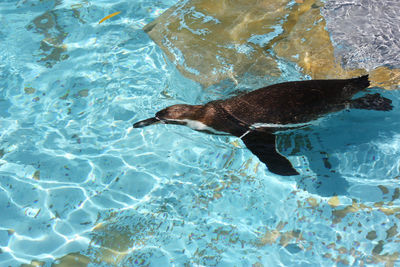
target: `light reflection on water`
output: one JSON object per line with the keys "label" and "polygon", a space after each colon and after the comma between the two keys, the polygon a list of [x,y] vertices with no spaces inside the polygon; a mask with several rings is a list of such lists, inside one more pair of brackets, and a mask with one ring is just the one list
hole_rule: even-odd
{"label": "light reflection on water", "polygon": [[[164,125],[131,130],[132,122],[148,117],[161,108],[178,102],[197,103],[234,94],[236,89],[253,87],[254,80],[237,87],[228,83],[203,90],[199,85],[183,77],[140,28],[176,2],[143,1],[133,4],[123,2],[93,3],[84,1],[78,6],[73,2],[50,1],[8,2],[0,4],[2,27],[0,31],[0,137],[0,203],[2,218],[0,224],[0,265],[17,266],[34,261],[43,262],[49,266],[53,263],[127,266],[138,265],[164,266],[173,265],[239,265],[272,266],[282,264],[287,266],[349,264],[393,262],[397,259],[399,237],[397,227],[400,219],[399,192],[398,92],[383,92],[384,96],[391,98],[395,107],[393,112],[350,111],[333,115],[319,125],[281,136],[278,141],[280,150],[290,158],[302,175],[294,178],[284,178],[271,174],[236,138],[205,135],[183,127]],[[281,67],[289,77],[302,77],[298,70],[282,60]],[[98,21],[105,16],[121,9],[121,14],[98,26]]]}

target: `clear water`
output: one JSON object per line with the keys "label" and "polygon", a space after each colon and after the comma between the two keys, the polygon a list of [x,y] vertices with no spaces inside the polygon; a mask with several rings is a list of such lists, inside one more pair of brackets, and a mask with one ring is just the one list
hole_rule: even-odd
{"label": "clear water", "polygon": [[[331,35],[331,38],[336,45],[336,51],[337,57],[341,58],[342,64],[349,68],[363,68],[369,70],[385,65],[394,68],[400,68],[400,2],[396,0],[375,1],[361,0],[340,1],[336,0],[327,0],[322,12],[327,20],[327,27]],[[353,35],[353,39],[348,37]]]}
{"label": "clear water", "polygon": [[[342,112],[328,117],[318,125],[283,135],[278,140],[280,149],[302,174],[291,178],[271,174],[243,145],[237,138],[206,135],[180,126],[164,125],[132,130],[132,122],[152,116],[155,111],[175,103],[200,103],[229,95],[236,90],[249,87],[254,81],[234,87],[224,84],[204,90],[197,84],[183,77],[141,29],[176,1],[59,1],[3,1],[0,6],[0,183],[0,266],[19,266],[35,261],[50,266],[59,263],[77,267],[78,262],[92,266],[283,266],[399,265],[400,235],[399,158],[400,154],[399,91],[381,92],[385,96],[391,98],[395,107],[392,112],[358,111]],[[285,80],[304,78],[289,64],[281,62]],[[117,11],[123,13],[99,25],[100,18]],[[66,254],[74,264],[66,263]]]}

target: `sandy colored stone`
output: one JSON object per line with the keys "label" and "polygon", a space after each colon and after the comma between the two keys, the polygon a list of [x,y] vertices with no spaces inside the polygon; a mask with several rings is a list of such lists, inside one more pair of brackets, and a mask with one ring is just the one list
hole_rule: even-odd
{"label": "sandy colored stone", "polygon": [[[320,7],[324,4],[318,0],[300,0],[295,3],[287,0],[193,0],[185,2],[181,1],[166,11],[158,18],[144,27],[149,36],[160,46],[169,58],[185,76],[207,86],[229,79],[237,83],[247,74],[253,75],[257,77],[279,77],[282,73],[277,64],[283,59],[297,64],[301,69],[303,73],[314,79],[339,78],[346,78],[358,76],[368,72],[362,69],[347,70],[340,65],[341,60],[335,57],[334,48],[329,34],[326,30],[326,23],[320,12]],[[372,86],[377,86],[387,89],[398,89],[400,84],[400,70],[380,67],[369,72]]]}
{"label": "sandy colored stone", "polygon": [[336,207],[340,205],[340,198],[339,200],[338,196],[334,196],[332,197],[328,200],[328,204],[332,207]]}
{"label": "sandy colored stone", "polygon": [[357,202],[353,200],[353,201],[352,205],[349,205],[342,209],[338,210],[333,210],[332,213],[333,218],[332,222],[335,224],[340,223],[343,218],[346,217],[347,214],[352,213],[358,212],[358,211],[363,208],[361,206],[357,204]]}
{"label": "sandy colored stone", "polygon": [[40,267],[45,265],[45,262],[34,260],[32,260],[30,264],[21,264],[20,267]]}
{"label": "sandy colored stone", "polygon": [[369,73],[370,75],[371,85],[374,86],[380,87],[391,90],[400,89],[400,69],[393,69],[386,67],[378,67]]}
{"label": "sandy colored stone", "polygon": [[314,208],[318,206],[319,206],[319,204],[318,200],[312,197],[310,197],[306,199],[310,206]]}
{"label": "sandy colored stone", "polygon": [[272,230],[270,231],[268,230],[260,239],[258,246],[263,246],[268,244],[270,245],[275,243],[280,236],[280,232],[276,230]]}
{"label": "sandy colored stone", "polygon": [[380,210],[380,211],[387,215],[392,215],[398,212],[400,212],[400,208],[388,208],[382,207],[378,209]]}
{"label": "sandy colored stone", "polygon": [[99,251],[96,252],[96,263],[104,262],[108,264],[114,265],[118,265],[129,255],[130,251],[130,247],[132,247],[134,242],[131,239],[135,234],[125,230],[123,231],[116,231],[112,228],[102,227],[95,229],[105,235],[104,239],[100,234],[97,238],[101,239],[94,241],[101,244]]}
{"label": "sandy colored stone", "polygon": [[245,73],[250,72],[255,75],[264,75],[268,73],[273,76],[280,76],[280,71],[273,57],[261,46],[249,41],[249,38],[255,35],[262,35],[271,34],[280,29],[275,27],[287,15],[287,0],[270,1],[224,0],[195,0],[185,3],[181,2],[170,8],[154,21],[143,28],[155,42],[161,47],[168,57],[184,75],[206,86],[214,84],[225,79],[231,79],[235,81]]}
{"label": "sandy colored stone", "polygon": [[58,259],[57,259],[56,263],[54,263],[53,262],[52,267],[68,267],[72,266],[77,267],[85,267],[91,262],[89,258],[86,256],[82,255],[79,253],[71,253],[69,254],[64,256]]}
{"label": "sandy colored stone", "polygon": [[398,233],[397,229],[397,225],[395,224],[386,231],[387,234],[386,239],[389,239],[395,237]]}
{"label": "sandy colored stone", "polygon": [[385,253],[387,254],[381,255],[374,255],[373,258],[375,262],[380,262],[385,263],[385,267],[391,267],[395,266],[397,260],[398,260],[400,253],[398,252],[396,252],[392,254]]}
{"label": "sandy colored stone", "polygon": [[36,89],[31,87],[25,87],[24,90],[25,93],[28,94],[32,94],[36,92]]}
{"label": "sandy colored stone", "polygon": [[40,170],[36,170],[33,175],[32,178],[35,180],[40,180]]}
{"label": "sandy colored stone", "polygon": [[277,54],[281,57],[289,59],[295,62],[302,68],[304,73],[311,76],[314,79],[339,78],[348,78],[357,76],[368,73],[370,74],[371,86],[377,86],[386,89],[399,89],[400,81],[400,69],[392,69],[383,66],[375,69],[369,72],[363,69],[345,69],[340,65],[341,60],[335,58],[333,45],[329,34],[326,30],[326,23],[318,8],[323,5],[320,1],[306,0],[303,4],[296,7],[289,16],[287,21],[283,26],[285,30],[276,42],[274,49]]}
{"label": "sandy colored stone", "polygon": [[319,8],[323,5],[320,1],[306,0],[303,4],[294,7],[283,27],[285,31],[276,42],[274,49],[278,56],[290,59],[300,66],[305,74],[309,75],[314,79],[339,78],[345,78],[357,76],[366,73],[364,70],[344,70],[336,60],[334,54],[334,48],[330,38],[329,33],[325,30],[326,26],[326,22],[320,12]]}

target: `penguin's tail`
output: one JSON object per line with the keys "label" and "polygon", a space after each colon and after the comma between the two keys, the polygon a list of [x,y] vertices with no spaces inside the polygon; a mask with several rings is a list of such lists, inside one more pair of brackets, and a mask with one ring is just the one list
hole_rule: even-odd
{"label": "penguin's tail", "polygon": [[354,78],[350,79],[350,84],[355,87],[364,89],[369,87],[370,86],[369,75],[367,74],[356,78]]}
{"label": "penguin's tail", "polygon": [[341,92],[344,96],[345,95],[350,98],[351,97],[357,93],[363,91],[369,87],[370,83],[368,78],[368,74],[359,77],[342,80],[341,79],[343,88]]}

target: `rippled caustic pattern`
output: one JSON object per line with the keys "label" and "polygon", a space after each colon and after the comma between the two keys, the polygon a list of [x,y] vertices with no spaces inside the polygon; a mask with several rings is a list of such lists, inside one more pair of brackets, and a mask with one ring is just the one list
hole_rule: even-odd
{"label": "rippled caustic pattern", "polygon": [[[249,89],[267,80],[245,80],[237,86],[227,83],[204,89],[197,83],[183,77],[142,29],[177,2],[173,1],[18,1],[6,0],[0,2],[0,196],[0,266],[7,266],[246,266],[369,266],[399,266],[400,236],[400,204],[399,177],[400,135],[398,91],[383,91],[383,96],[393,99],[394,111],[385,113],[372,111],[345,111],[328,117],[319,124],[290,133],[283,133],[278,139],[278,147],[283,154],[287,155],[302,175],[294,177],[281,177],[271,174],[243,145],[237,138],[202,134],[183,127],[164,125],[132,130],[132,122],[151,116],[155,111],[175,103],[201,103],[213,99],[230,96],[237,90]],[[283,60],[277,61],[287,80],[306,79],[297,65]],[[101,19],[119,10],[120,14],[99,24]]]}
{"label": "rippled caustic pattern", "polygon": [[[332,0],[323,1],[317,0],[217,0],[188,0],[179,2],[143,28],[149,35],[163,50],[169,58],[185,76],[207,86],[216,84],[223,80],[229,79],[237,83],[249,76],[254,76],[253,80],[267,76],[273,81],[283,77],[289,78],[280,62],[285,61],[296,63],[302,73],[314,79],[348,78],[362,75],[369,72],[371,84],[387,89],[398,89],[400,82],[400,70],[397,56],[400,52],[399,20],[400,4],[389,0],[377,3],[366,0],[359,0],[348,3]],[[327,27],[333,34],[328,33]]]}

